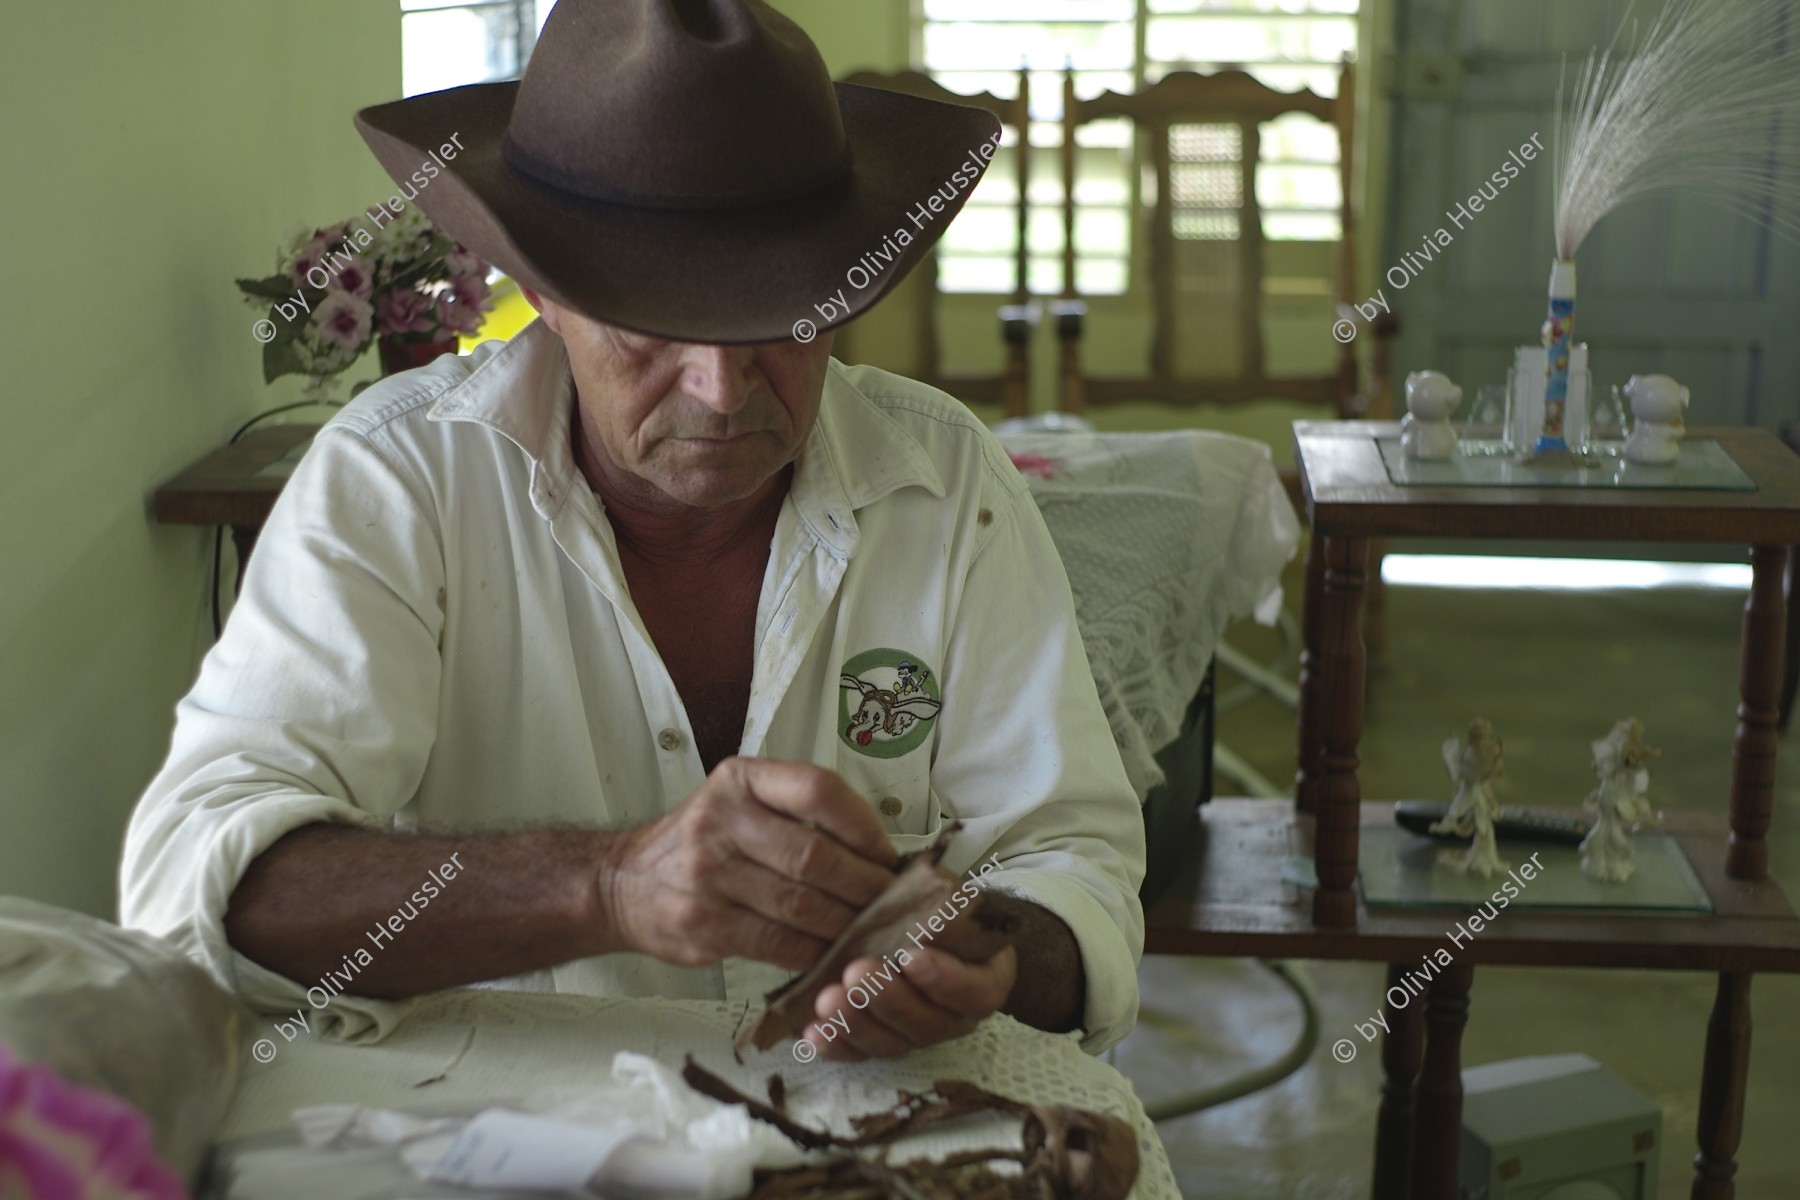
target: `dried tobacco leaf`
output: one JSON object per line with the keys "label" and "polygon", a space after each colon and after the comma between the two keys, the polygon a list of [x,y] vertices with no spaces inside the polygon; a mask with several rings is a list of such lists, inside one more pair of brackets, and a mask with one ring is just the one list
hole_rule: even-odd
{"label": "dried tobacco leaf", "polygon": [[980,1163],[945,1164],[912,1163],[894,1167],[878,1160],[846,1158],[824,1167],[805,1167],[758,1174],[756,1186],[745,1200],[887,1200],[896,1196],[904,1200],[1015,1200],[1020,1196],[1018,1176],[999,1175]]}
{"label": "dried tobacco leaf", "polygon": [[683,1080],[694,1090],[722,1103],[742,1105],[752,1117],[770,1124],[803,1148],[814,1149],[848,1145],[845,1141],[828,1132],[813,1130],[790,1119],[782,1112],[744,1094],[716,1075],[702,1067],[689,1056],[684,1061]]}
{"label": "dried tobacco leaf", "polygon": [[[964,888],[962,882],[938,865],[958,824],[953,824],[926,850],[903,861],[893,882],[854,919],[811,969],[765,997],[766,1008],[741,1030],[734,1043],[738,1052],[748,1045],[762,1051],[780,1041],[796,1038],[815,1020],[815,1001],[820,990],[839,980],[850,963],[862,958],[880,960],[910,947],[928,943],[969,962],[985,962],[1011,942],[1022,922],[1020,902],[1002,893]],[[967,905],[959,908],[951,898],[961,891]],[[937,919],[935,930],[927,923]]]}
{"label": "dried tobacco leaf", "polygon": [[1026,1117],[1023,1132],[1027,1179],[1043,1179],[1050,1187],[1046,1195],[1062,1200],[1125,1200],[1141,1168],[1135,1133],[1127,1123],[1108,1115],[1066,1106],[1033,1107]]}
{"label": "dried tobacco leaf", "polygon": [[[807,1149],[882,1147],[937,1122],[982,1113],[1024,1114],[1023,1151],[979,1150],[891,1165],[880,1158],[854,1156],[777,1171],[759,1171],[749,1200],[784,1200],[800,1196],[817,1200],[874,1200],[896,1196],[906,1200],[1126,1200],[1141,1168],[1135,1133],[1127,1123],[1108,1115],[1067,1106],[1031,1106],[960,1080],[939,1080],[928,1093],[901,1093],[893,1109],[851,1117],[857,1136],[846,1138],[806,1127],[738,1091],[688,1058],[682,1074],[691,1087],[717,1100],[743,1105],[752,1116],[773,1125]],[[996,1174],[987,1164],[1017,1161],[1021,1173]]]}

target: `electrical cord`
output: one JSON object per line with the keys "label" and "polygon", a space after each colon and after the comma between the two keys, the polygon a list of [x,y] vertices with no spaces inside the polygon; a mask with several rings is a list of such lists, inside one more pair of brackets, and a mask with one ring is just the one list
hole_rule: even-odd
{"label": "electrical cord", "polygon": [[[214,642],[218,640],[222,632],[222,616],[219,598],[222,570],[222,555],[224,526],[215,526],[210,571],[210,608]],[[236,429],[226,444],[235,444],[247,433],[267,419],[296,409],[317,407],[340,408],[346,402],[339,400],[303,400],[273,407],[251,417]]]}
{"label": "electrical cord", "polygon": [[[1273,1086],[1298,1071],[1313,1054],[1319,1041],[1320,1011],[1317,993],[1302,963],[1290,960],[1258,960],[1259,964],[1272,973],[1289,989],[1299,1003],[1302,1017],[1302,1028],[1297,1039],[1281,1057],[1262,1067],[1208,1088],[1146,1105],[1146,1112],[1152,1122],[1159,1123],[1219,1106]],[[1177,1019],[1146,1011],[1139,1018],[1145,1023],[1185,1030],[1190,1026]]]}

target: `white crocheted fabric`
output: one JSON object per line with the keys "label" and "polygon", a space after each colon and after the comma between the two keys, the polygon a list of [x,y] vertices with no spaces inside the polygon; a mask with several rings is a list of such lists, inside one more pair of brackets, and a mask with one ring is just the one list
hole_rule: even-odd
{"label": "white crocheted fabric", "polygon": [[1204,430],[1160,433],[1037,432],[1005,434],[1000,439],[1029,483],[1069,575],[1080,628],[1103,705],[1134,788],[1142,798],[1163,776],[1152,755],[1176,738],[1226,624],[1249,614],[1271,624],[1280,608],[1280,572],[1296,551],[1301,529],[1263,443]]}
{"label": "white crocheted fabric", "polygon": [[[800,1122],[850,1133],[848,1116],[890,1108],[899,1090],[924,1091],[940,1078],[958,1078],[1024,1102],[1066,1104],[1115,1115],[1137,1130],[1141,1165],[1134,1196],[1141,1200],[1178,1200],[1179,1194],[1162,1146],[1127,1080],[1110,1066],[1081,1052],[1074,1035],[1049,1035],[996,1015],[969,1036],[896,1061],[842,1064],[796,1062],[787,1043],[735,1063],[730,1039],[744,1015],[738,1008],[716,1001],[619,1000],[471,989],[431,997],[382,1043],[352,1046],[303,1035],[288,1043],[277,1036],[278,1056],[264,1066],[249,1062],[220,1138],[210,1197],[220,1200],[309,1200],[339,1195],[424,1194],[390,1152],[344,1153],[306,1148],[294,1134],[293,1111],[315,1105],[346,1103],[434,1115],[493,1106],[549,1107],[533,1099],[566,1101],[572,1089],[610,1080],[614,1054],[627,1049],[679,1067],[687,1054],[749,1095],[765,1096],[767,1078],[778,1071],[788,1084],[787,1109]],[[894,1144],[895,1161],[982,1146],[1019,1147],[1019,1119],[996,1117],[914,1135]],[[252,1027],[251,1038],[268,1036],[268,1029]]]}

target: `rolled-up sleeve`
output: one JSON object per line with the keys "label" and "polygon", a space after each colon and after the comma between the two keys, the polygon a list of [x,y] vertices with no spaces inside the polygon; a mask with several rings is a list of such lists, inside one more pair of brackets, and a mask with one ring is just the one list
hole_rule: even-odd
{"label": "rolled-up sleeve", "polygon": [[1083,1046],[1097,1052],[1122,1038],[1135,1025],[1138,1003],[1136,972],[1143,945],[1143,915],[1138,895],[1146,860],[1143,819],[1102,710],[1079,634],[1067,578],[1041,516],[1021,483],[996,504],[988,538],[975,552],[957,604],[951,647],[944,669],[944,712],[931,779],[946,817],[965,823],[945,866],[962,872],[992,854],[1002,869],[988,876],[988,884],[1039,904],[1069,926],[1081,953],[1087,988]]}
{"label": "rolled-up sleeve", "polygon": [[[439,690],[444,558],[436,523],[400,470],[362,431],[333,424],[321,432],[287,484],[260,538],[227,628],[204,662],[195,686],[180,703],[169,758],[137,806],[127,832],[120,874],[120,923],[171,939],[257,1010],[280,1011],[303,1005],[312,980],[294,981],[259,966],[230,948],[222,925],[231,895],[252,861],[291,829],[321,821],[391,830],[395,813],[414,796],[435,738]],[[326,1032],[352,1040],[380,1036],[402,1016],[406,1005],[341,994],[321,1014]]]}

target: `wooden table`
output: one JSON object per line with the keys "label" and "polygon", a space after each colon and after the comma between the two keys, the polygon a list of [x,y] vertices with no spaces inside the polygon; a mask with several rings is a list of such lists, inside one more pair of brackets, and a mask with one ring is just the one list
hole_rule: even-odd
{"label": "wooden table", "polygon": [[154,519],[163,523],[231,527],[238,556],[238,583],[261,529],[290,474],[293,455],[308,445],[321,426],[310,424],[281,424],[261,426],[202,458],[156,490],[151,508]]}
{"label": "wooden table", "polygon": [[[1782,577],[1790,544],[1800,543],[1800,457],[1762,429],[1695,429],[1688,439],[1716,439],[1757,486],[1748,491],[1399,486],[1390,481],[1376,439],[1398,437],[1399,425],[1386,422],[1295,422],[1297,459],[1313,535],[1307,561],[1296,802],[1216,801],[1203,809],[1203,848],[1184,878],[1147,915],[1146,952],[1377,961],[1388,963],[1388,983],[1395,986],[1427,954],[1444,947],[1455,910],[1365,909],[1356,890],[1359,832],[1367,824],[1391,825],[1390,806],[1362,803],[1357,774],[1366,663],[1359,625],[1368,542],[1389,536],[1748,543],[1754,574],[1743,623],[1739,704],[1726,814],[1673,813],[1667,822],[1715,905],[1710,917],[1625,917],[1516,910],[1452,949],[1454,963],[1427,985],[1423,1004],[1384,1005],[1383,1094],[1377,1125],[1373,1194],[1376,1200],[1455,1200],[1461,1119],[1460,1041],[1477,963],[1715,971],[1719,985],[1707,1032],[1692,1196],[1697,1200],[1730,1200],[1742,1127],[1750,1041],[1749,982],[1758,971],[1800,972],[1800,918],[1767,872],[1777,744],[1776,716],[1785,616]],[[1295,853],[1312,857],[1319,883],[1306,905],[1302,890],[1281,882],[1282,864]]]}

